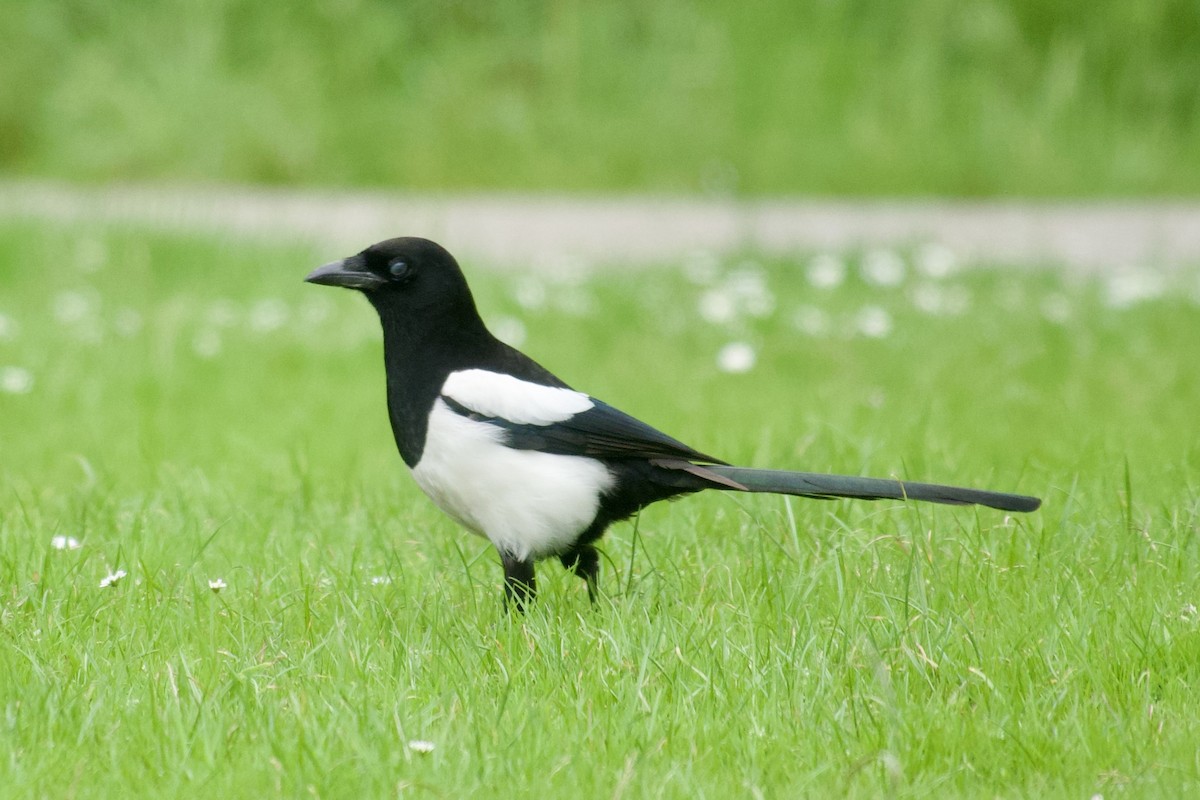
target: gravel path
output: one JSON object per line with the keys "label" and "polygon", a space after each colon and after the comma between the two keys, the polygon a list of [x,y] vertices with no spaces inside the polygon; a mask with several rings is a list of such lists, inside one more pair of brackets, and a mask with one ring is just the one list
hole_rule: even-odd
{"label": "gravel path", "polygon": [[452,196],[243,188],[152,187],[132,185],[91,188],[46,182],[0,182],[0,219],[122,222],[159,229],[307,240],[336,256],[389,236],[412,234],[434,238],[471,261],[499,266],[553,267],[567,262],[618,265],[669,261],[696,249],[723,251],[746,248],[768,253],[843,249],[864,246],[901,246],[932,241],[948,246],[965,260],[1020,264],[1063,264],[1088,271],[1147,266],[1168,268],[1200,264],[1200,202],[1003,202],[763,200],[727,200],[637,196],[596,199],[566,196],[484,195]]}

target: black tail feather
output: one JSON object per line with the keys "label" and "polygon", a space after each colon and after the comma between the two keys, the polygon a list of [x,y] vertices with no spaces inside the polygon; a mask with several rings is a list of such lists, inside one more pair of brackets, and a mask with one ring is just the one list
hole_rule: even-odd
{"label": "black tail feather", "polygon": [[978,504],[1005,511],[1018,512],[1031,512],[1040,507],[1042,501],[1035,497],[940,485],[896,480],[748,468],[706,464],[702,469],[713,473],[726,481],[732,481],[752,492],[776,493],[823,499],[836,498],[916,500],[953,505]]}

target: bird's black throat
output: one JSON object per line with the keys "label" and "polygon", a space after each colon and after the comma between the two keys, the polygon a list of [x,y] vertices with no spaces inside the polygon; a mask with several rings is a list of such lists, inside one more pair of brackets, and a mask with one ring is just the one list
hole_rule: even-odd
{"label": "bird's black throat", "polygon": [[444,383],[451,372],[484,363],[499,343],[488,331],[472,306],[467,313],[459,313],[439,321],[438,325],[429,325],[429,318],[373,302],[379,314],[383,336],[388,412],[396,444],[405,463],[412,469],[420,461],[424,447],[430,413]]}

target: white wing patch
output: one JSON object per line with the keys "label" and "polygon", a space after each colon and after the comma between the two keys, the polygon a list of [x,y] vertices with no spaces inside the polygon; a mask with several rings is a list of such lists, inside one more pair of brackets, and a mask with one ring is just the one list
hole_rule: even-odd
{"label": "white wing patch", "polygon": [[547,425],[565,420],[593,407],[594,403],[586,394],[572,390],[531,383],[512,376],[479,369],[471,369],[450,373],[442,388],[442,395],[481,415],[501,418],[517,424]]}

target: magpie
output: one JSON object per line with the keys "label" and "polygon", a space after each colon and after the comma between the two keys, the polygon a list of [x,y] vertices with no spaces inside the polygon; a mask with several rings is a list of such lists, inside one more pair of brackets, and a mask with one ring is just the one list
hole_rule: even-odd
{"label": "magpie", "polygon": [[497,339],[485,327],[459,264],[447,250],[426,238],[402,237],[379,242],[352,256],[318,268],[306,277],[307,282],[358,290],[378,312],[382,328],[388,414],[395,443],[418,486],[450,517],[495,545],[503,565],[506,599],[520,611],[536,596],[534,562],[553,557],[585,580],[590,599],[595,602],[600,559],[594,544],[612,523],[629,517],[651,503],[707,489],[788,494],[802,497],[918,500],[955,505],[978,504],[1005,511],[1030,512],[1041,506],[1039,498],[916,482],[737,467],[699,451],[585,393],[577,391],[529,357]]}

